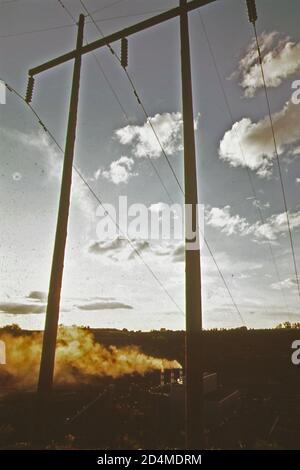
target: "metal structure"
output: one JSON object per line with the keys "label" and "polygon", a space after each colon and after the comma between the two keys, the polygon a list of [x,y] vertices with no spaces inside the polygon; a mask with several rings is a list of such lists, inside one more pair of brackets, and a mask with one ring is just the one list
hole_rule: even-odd
{"label": "metal structure", "polygon": [[[32,99],[34,76],[51,69],[70,60],[74,60],[74,67],[67,134],[58,218],[49,290],[47,310],[38,388],[39,399],[43,409],[52,390],[60,300],[68,222],[72,174],[72,168],[75,144],[80,77],[81,61],[83,55],[117,41],[126,39],[132,35],[176,17],[180,18],[181,55],[182,69],[182,87],[184,151],[185,203],[192,207],[194,229],[198,230],[196,217],[198,205],[196,160],[194,130],[193,102],[188,19],[188,12],[213,2],[217,0],[180,0],[180,6],[83,46],[84,15],[79,17],[76,49],[29,70],[29,85],[26,98],[28,102]],[[202,449],[203,443],[203,357],[201,346],[202,342],[201,282],[200,267],[200,249],[189,250],[186,239],[186,392],[186,448],[191,449]],[[127,66],[126,59],[123,66]]]}

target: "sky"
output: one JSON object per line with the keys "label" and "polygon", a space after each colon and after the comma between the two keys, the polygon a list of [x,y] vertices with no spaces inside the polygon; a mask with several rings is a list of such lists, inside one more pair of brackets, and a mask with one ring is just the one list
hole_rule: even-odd
{"label": "sky", "polygon": [[[282,321],[300,322],[298,293],[280,181],[257,54],[253,40],[253,29],[248,20],[244,0],[218,0],[189,14],[199,201],[204,207],[205,235],[230,292],[230,296],[206,246],[201,249],[203,318],[205,328],[234,328],[244,324],[250,328],[274,327]],[[103,240],[97,230],[99,220],[98,203],[82,181],[74,174],[63,284],[60,323],[140,330],[184,328],[184,253],[182,240],[142,240],[136,237],[131,244],[119,237]],[[44,325],[61,178],[62,154],[27,106],[13,93],[7,92],[6,104],[0,104],[0,204],[1,224],[0,325],[17,323],[23,328],[42,329]],[[97,196],[105,203],[118,207],[119,196],[127,196],[129,204],[142,204],[153,214],[172,202],[183,205],[182,193],[119,63],[107,48],[83,57],[75,160],[75,164]],[[257,0],[257,28],[262,54],[297,263],[300,271],[299,241],[300,137],[299,130],[300,106],[292,102],[293,82],[300,78],[299,1],[289,0],[288,6],[279,0]],[[129,38],[129,73],[179,181],[183,186],[183,159],[179,21],[174,19]],[[64,7],[56,0],[12,0],[0,2],[0,78],[25,95],[28,69],[75,48],[76,30],[68,11],[76,18],[84,10],[79,0],[63,0]],[[32,105],[60,145],[64,147],[73,66],[70,62],[37,76]],[[85,5],[105,35],[178,5],[174,0],[84,0]],[[93,41],[101,35],[87,16],[84,40]],[[112,45],[119,53],[120,43]]]}

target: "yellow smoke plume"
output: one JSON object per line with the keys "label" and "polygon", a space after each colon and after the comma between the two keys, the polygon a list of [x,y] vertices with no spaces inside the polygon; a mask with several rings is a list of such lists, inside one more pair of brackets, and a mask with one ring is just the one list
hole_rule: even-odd
{"label": "yellow smoke plume", "polygon": [[[60,327],[58,333],[55,368],[55,384],[78,384],[89,383],[94,379],[101,376],[110,376],[114,378],[133,373],[143,374],[156,369],[181,368],[180,364],[176,361],[172,361],[149,356],[141,352],[137,346],[129,346],[118,348],[114,346],[106,347],[95,341],[93,334],[88,330],[76,327]],[[13,380],[13,385],[19,388],[32,388],[36,386],[40,362],[42,337],[40,333],[13,335],[9,333],[0,334],[0,339],[6,343],[6,366],[1,366],[0,373],[1,383],[7,377],[6,382]]]}

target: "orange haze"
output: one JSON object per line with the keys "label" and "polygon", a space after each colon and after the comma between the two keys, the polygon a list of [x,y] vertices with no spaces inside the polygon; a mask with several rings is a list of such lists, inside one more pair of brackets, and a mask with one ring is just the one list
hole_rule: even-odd
{"label": "orange haze", "polygon": [[[101,376],[119,377],[123,375],[135,373],[144,374],[148,371],[181,367],[178,362],[153,357],[142,353],[137,346],[129,346],[118,348],[114,346],[106,347],[96,342],[93,335],[90,331],[76,327],[59,327],[56,355],[55,378],[55,384],[78,384],[89,383],[94,378]],[[7,372],[13,380],[13,384],[20,388],[32,388],[36,386],[38,374],[41,349],[41,334],[36,332],[29,334],[13,335],[6,333],[0,335],[0,339],[6,343],[6,365],[1,367],[0,371]]]}

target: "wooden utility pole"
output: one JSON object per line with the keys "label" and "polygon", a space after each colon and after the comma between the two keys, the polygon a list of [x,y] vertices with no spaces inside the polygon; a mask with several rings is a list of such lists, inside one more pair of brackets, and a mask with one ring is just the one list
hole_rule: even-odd
{"label": "wooden utility pole", "polygon": [[[186,227],[185,256],[186,270],[185,274],[186,296],[186,349],[185,353],[186,433],[186,449],[201,449],[203,445],[203,368],[201,286],[200,257],[200,245],[197,206],[198,202],[197,189],[197,176],[195,142],[192,85],[188,15],[187,10],[182,9],[180,18],[181,54],[182,85],[183,123],[184,145],[185,206],[186,208],[185,215]],[[192,241],[186,238],[193,231],[196,235],[195,246],[192,246]],[[186,0],[180,0],[180,6],[183,7],[187,4]],[[190,206],[191,211],[187,210]]]}
{"label": "wooden utility pole", "polygon": [[[192,91],[191,68],[188,22],[188,12],[211,3],[217,0],[180,0],[180,5],[165,12],[88,44],[83,47],[83,37],[84,17],[80,14],[76,49],[29,70],[29,98],[31,100],[33,77],[52,68],[69,61],[75,59],[68,130],[65,152],[63,175],[59,210],[49,292],[40,372],[38,390],[41,397],[47,396],[52,389],[60,299],[69,208],[72,173],[72,168],[75,140],[81,61],[83,55],[177,17],[180,17],[182,74],[182,90],[184,133],[185,203],[191,207],[194,225],[194,231],[198,230],[197,223],[197,180]],[[203,373],[202,334],[200,252],[200,248],[189,250],[189,241],[186,239],[186,433],[188,449],[201,449],[203,445]]]}
{"label": "wooden utility pole", "polygon": [[43,339],[43,343],[38,386],[38,393],[42,403],[49,395],[52,389],[55,359],[55,355],[59,314],[61,290],[62,285],[64,262],[68,223],[72,176],[72,171],[75,143],[79,92],[82,55],[81,49],[83,44],[84,15],[80,15],[78,25],[76,52],[74,63],[73,78],[70,101],[69,114],[67,133],[65,148],[58,217],[49,289],[45,328]]}

